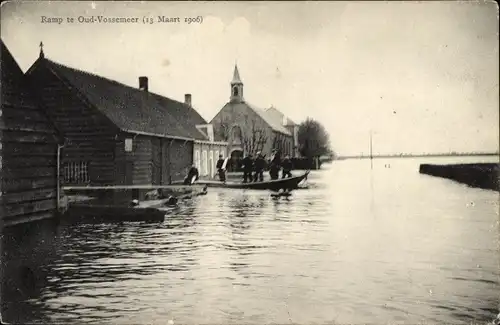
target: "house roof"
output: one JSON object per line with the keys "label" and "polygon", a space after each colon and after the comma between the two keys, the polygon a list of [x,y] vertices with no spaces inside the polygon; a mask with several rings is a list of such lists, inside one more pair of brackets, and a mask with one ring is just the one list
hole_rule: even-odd
{"label": "house roof", "polygon": [[58,76],[75,88],[93,105],[109,118],[118,128],[128,132],[141,132],[166,137],[178,137],[201,140],[207,140],[206,136],[196,128],[196,124],[206,124],[205,120],[191,107],[181,102],[151,92],[147,92],[100,76],[79,70],[57,63],[46,58],[40,58],[30,69],[28,73],[42,62]]}
{"label": "house roof", "polygon": [[272,106],[271,108],[266,109],[266,113],[267,113],[280,121],[281,124],[283,124],[283,119],[285,116],[286,120],[285,126],[293,126],[297,125],[294,121],[287,117],[280,111],[276,108]]}
{"label": "house roof", "polygon": [[[24,74],[12,55],[2,40],[0,41],[1,53],[1,100],[3,109],[2,114],[5,119],[3,127],[7,130],[18,130],[22,129],[51,134],[51,138],[56,142],[62,142],[62,137],[42,108],[37,103],[29,87]],[[23,119],[22,123],[19,119]]]}

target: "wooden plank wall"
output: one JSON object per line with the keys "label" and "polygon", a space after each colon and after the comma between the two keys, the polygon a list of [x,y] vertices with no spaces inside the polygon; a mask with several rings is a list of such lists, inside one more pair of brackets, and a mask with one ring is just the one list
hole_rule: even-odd
{"label": "wooden plank wall", "polygon": [[[3,166],[4,162],[3,155],[3,130],[5,126],[3,115],[3,102],[0,106],[0,216],[5,216],[5,211],[3,201],[3,177],[4,179]],[[4,234],[3,233],[3,224],[4,226],[3,218],[0,217],[0,233]],[[0,240],[0,251],[2,251],[2,240]],[[3,82],[4,81],[0,81],[0,89]],[[2,268],[0,265],[0,274]],[[3,48],[3,43],[1,45]],[[4,277],[0,277],[0,279]],[[2,96],[3,99],[3,93]],[[0,285],[1,288],[1,282]],[[0,299],[1,302],[1,296]]]}
{"label": "wooden plank wall", "polygon": [[162,173],[163,169],[162,166],[164,153],[163,155],[163,149],[161,141],[161,138],[151,138],[152,148],[152,157],[151,161],[152,175],[152,185],[158,185],[162,184],[162,178],[163,174]]}
{"label": "wooden plank wall", "polygon": [[[152,184],[152,150],[151,137],[142,135],[122,134],[119,139],[115,144],[115,172],[117,184],[130,185],[147,185]],[[125,152],[125,139],[127,138],[132,139],[132,152]],[[132,175],[126,175],[127,171],[132,172]],[[128,164],[130,167],[126,168]]]}
{"label": "wooden plank wall", "polygon": [[42,100],[49,115],[63,135],[68,141],[62,151],[62,165],[68,162],[88,162],[88,171],[91,185],[115,185],[114,151],[116,142],[115,137],[118,132],[116,127],[97,109],[86,103],[75,90],[70,89],[55,75],[43,65],[39,65],[30,75],[31,82],[37,86],[39,96]]}
{"label": "wooden plank wall", "polygon": [[2,201],[4,210],[2,215],[6,223],[14,223],[45,218],[54,216],[57,205],[56,195],[57,165],[57,140],[53,126],[42,112],[40,107],[36,106],[25,82],[24,75],[8,52],[2,46],[2,114],[3,124],[0,124],[2,131],[1,143],[2,155]]}
{"label": "wooden plank wall", "polygon": [[163,138],[161,139],[162,155],[162,167],[161,165],[162,171],[162,185],[166,185],[170,184],[170,179],[171,173],[169,163],[169,144],[174,140]]}
{"label": "wooden plank wall", "polygon": [[170,147],[170,160],[171,164],[170,166],[171,176],[173,181],[183,180],[186,175],[188,169],[193,163],[193,141],[174,140],[172,145]]}
{"label": "wooden plank wall", "polygon": [[[120,140],[116,142],[115,154],[116,158],[116,177],[118,184],[129,185],[148,185],[153,183],[153,148],[152,141],[158,142],[161,147],[161,184],[169,184],[171,174],[173,181],[182,180],[186,175],[186,169],[192,164],[193,158],[193,141],[174,140],[163,138],[140,135],[120,135]],[[125,152],[125,138],[133,138],[133,152]],[[127,163],[132,172],[131,180],[133,184],[127,184],[126,179]],[[160,160],[158,156],[157,160]]]}

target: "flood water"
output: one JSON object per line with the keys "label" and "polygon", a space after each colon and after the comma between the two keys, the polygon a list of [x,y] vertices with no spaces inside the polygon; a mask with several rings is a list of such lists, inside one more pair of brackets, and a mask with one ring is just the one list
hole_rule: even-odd
{"label": "flood water", "polygon": [[268,192],[210,189],[207,195],[182,204],[162,224],[141,224],[137,223],[81,225],[60,223],[53,238],[46,243],[40,268],[46,270],[46,284],[31,298],[3,299],[5,321],[77,324],[253,324],[280,323],[329,324],[446,323],[461,324],[491,321],[499,312],[500,278],[498,192],[470,188],[452,181],[418,174],[419,163],[498,161],[498,158],[459,158],[405,159],[373,160],[373,171],[368,160],[351,160],[337,161],[312,174],[308,179],[309,189],[295,191],[291,198],[272,199]]}

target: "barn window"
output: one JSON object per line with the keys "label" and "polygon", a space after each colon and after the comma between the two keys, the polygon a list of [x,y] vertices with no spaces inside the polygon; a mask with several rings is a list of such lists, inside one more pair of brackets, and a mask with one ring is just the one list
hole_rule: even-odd
{"label": "barn window", "polygon": [[84,161],[80,161],[74,162],[68,162],[64,164],[63,171],[63,179],[66,184],[76,184],[89,183],[90,181],[89,173],[88,162]]}
{"label": "barn window", "polygon": [[242,131],[240,127],[238,126],[234,126],[232,130],[232,135],[233,143],[237,144],[241,143],[242,139]]}
{"label": "barn window", "polygon": [[132,152],[133,148],[133,142],[131,138],[126,138],[125,141],[125,152]]}
{"label": "barn window", "polygon": [[203,165],[202,175],[204,176],[208,175],[208,166],[207,155],[207,151],[205,150],[203,150],[202,157],[202,167]]}

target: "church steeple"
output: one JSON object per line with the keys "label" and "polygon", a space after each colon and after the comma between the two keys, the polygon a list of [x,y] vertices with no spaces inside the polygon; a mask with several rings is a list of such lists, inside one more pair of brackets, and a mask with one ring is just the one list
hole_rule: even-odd
{"label": "church steeple", "polygon": [[235,63],[235,67],[233,75],[232,84],[235,84],[242,83],[240,77],[238,68],[236,64]]}
{"label": "church steeple", "polygon": [[235,64],[234,72],[233,74],[233,78],[231,82],[231,93],[230,100],[233,102],[242,102],[243,100],[243,83],[241,80],[237,64]]}

